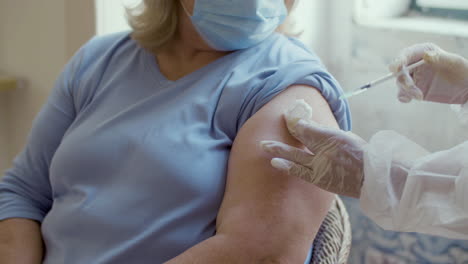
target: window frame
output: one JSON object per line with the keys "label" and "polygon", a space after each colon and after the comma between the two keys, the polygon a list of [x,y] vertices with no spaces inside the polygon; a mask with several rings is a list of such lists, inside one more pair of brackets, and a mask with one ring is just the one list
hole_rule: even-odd
{"label": "window frame", "polygon": [[[452,6],[455,4],[447,4],[447,0],[434,0],[428,1],[427,6],[423,3],[421,4],[420,2],[424,2],[428,0],[412,0],[411,9],[426,16],[442,17],[444,18],[464,20],[468,20],[468,4],[465,9],[465,4],[463,4],[458,8]],[[460,3],[455,3],[456,5]]]}

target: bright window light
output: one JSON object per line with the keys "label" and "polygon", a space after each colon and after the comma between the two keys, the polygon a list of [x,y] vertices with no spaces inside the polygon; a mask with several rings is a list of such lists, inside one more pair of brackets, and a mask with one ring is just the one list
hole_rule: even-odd
{"label": "bright window light", "polygon": [[103,35],[116,32],[128,30],[130,29],[125,16],[125,7],[132,7],[138,5],[142,0],[95,0],[96,12],[96,35]]}

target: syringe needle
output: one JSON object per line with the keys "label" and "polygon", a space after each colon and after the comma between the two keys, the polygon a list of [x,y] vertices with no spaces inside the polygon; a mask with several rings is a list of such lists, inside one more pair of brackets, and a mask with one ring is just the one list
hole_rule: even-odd
{"label": "syringe needle", "polygon": [[[396,73],[391,73],[384,76],[378,79],[368,83],[353,91],[346,93],[339,97],[340,101],[342,99],[351,97],[362,93],[375,86],[393,78],[397,77],[402,74],[404,73],[404,71],[400,71]],[[423,60],[421,60],[417,62],[408,66],[406,69],[409,72],[418,67],[424,64],[426,62]]]}
{"label": "syringe needle", "polygon": [[340,100],[351,97],[357,95],[358,95],[365,92],[369,88],[362,88],[349,92],[342,94],[339,98]]}

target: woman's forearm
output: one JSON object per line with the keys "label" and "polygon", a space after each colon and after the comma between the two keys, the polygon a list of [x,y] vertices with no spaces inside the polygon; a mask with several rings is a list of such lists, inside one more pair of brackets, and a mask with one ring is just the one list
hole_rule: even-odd
{"label": "woman's forearm", "polygon": [[38,264],[42,263],[43,255],[43,243],[39,223],[33,220],[14,218],[0,221],[0,263],[5,264]]}
{"label": "woman's forearm", "polygon": [[234,251],[229,244],[228,239],[222,236],[214,236],[194,246],[178,256],[165,263],[166,264],[177,264],[200,263],[204,263],[208,264],[213,263],[224,263],[228,264],[235,263],[240,263],[242,262],[237,262],[230,258],[232,257],[231,251]]}
{"label": "woman's forearm", "polygon": [[282,263],[303,263],[302,254],[291,254],[287,256],[279,252],[268,254],[268,251],[260,250],[261,246],[250,244],[255,240],[252,236],[251,241],[242,241],[226,235],[216,235],[198,244],[176,257],[165,263],[166,264],[217,264],[221,263],[226,264],[237,264],[252,263],[259,264]]}

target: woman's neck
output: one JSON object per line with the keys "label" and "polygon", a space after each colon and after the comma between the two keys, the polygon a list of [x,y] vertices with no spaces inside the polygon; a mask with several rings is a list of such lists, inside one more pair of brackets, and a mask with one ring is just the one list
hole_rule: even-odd
{"label": "woman's neck", "polygon": [[178,36],[169,42],[155,55],[161,72],[168,80],[177,80],[203,67],[229,53],[208,49],[202,49],[195,46],[189,39]]}

